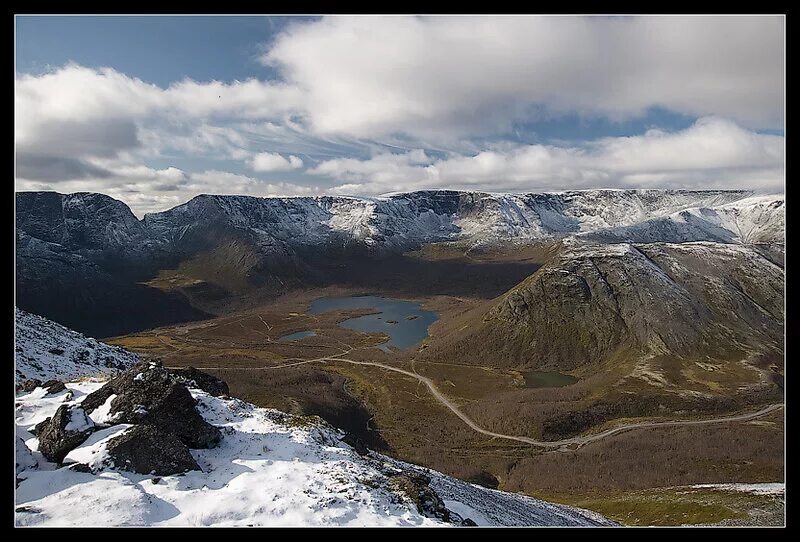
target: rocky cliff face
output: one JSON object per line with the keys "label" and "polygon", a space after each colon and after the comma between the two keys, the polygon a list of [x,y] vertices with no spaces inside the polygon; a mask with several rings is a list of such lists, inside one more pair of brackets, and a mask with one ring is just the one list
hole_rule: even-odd
{"label": "rocky cliff face", "polygon": [[248,230],[293,246],[356,243],[377,249],[402,250],[427,242],[464,239],[480,242],[545,239],[604,228],[626,226],[686,209],[715,207],[742,200],[752,193],[744,191],[597,190],[538,194],[496,194],[439,190],[423,191],[378,198],[320,197],[296,198],[260,198],[244,196],[199,196],[185,204],[164,212],[147,215],[143,221],[151,237],[161,242],[179,243],[189,232],[214,224]]}
{"label": "rocky cliff face", "polygon": [[64,195],[52,192],[18,193],[16,200],[17,229],[41,240],[61,245],[69,250],[80,251],[128,251],[143,243],[146,237],[144,224],[138,220],[124,203],[102,194],[90,193],[79,193]]}

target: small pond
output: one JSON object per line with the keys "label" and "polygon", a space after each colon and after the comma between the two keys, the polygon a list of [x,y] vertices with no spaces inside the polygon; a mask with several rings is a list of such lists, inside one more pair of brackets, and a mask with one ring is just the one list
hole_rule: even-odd
{"label": "small pond", "polygon": [[540,371],[528,371],[523,374],[525,382],[525,387],[532,388],[542,388],[561,387],[570,385],[575,383],[579,380],[572,376],[556,372]]}

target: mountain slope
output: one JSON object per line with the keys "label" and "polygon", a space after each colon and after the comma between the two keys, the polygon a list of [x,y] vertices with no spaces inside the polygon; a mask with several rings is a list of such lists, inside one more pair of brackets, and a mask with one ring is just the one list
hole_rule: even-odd
{"label": "mountain slope", "polygon": [[138,356],[119,347],[110,346],[78,333],[46,319],[15,308],[15,373],[18,381],[33,379],[46,381],[51,379],[68,380],[86,376],[96,376],[112,373],[129,367],[138,362]]}
{"label": "mountain slope", "polygon": [[[636,352],[640,355],[705,356],[721,359],[758,353],[775,355],[782,351],[784,270],[754,249],[740,245],[712,243],[655,244],[635,245],[626,243],[603,245],[574,240],[566,244],[561,253],[516,287],[496,300],[491,309],[470,316],[469,323],[446,339],[443,349],[450,356],[485,365],[490,350],[492,365],[568,371],[607,360],[624,351]],[[434,349],[428,355],[445,355]]]}
{"label": "mountain slope", "polygon": [[582,234],[588,239],[600,242],[629,242],[640,243],[663,242],[679,243],[697,241],[708,241],[751,244],[784,243],[785,222],[784,197],[754,197],[715,207],[698,207],[685,210],[664,217],[654,218],[629,226],[605,228]]}

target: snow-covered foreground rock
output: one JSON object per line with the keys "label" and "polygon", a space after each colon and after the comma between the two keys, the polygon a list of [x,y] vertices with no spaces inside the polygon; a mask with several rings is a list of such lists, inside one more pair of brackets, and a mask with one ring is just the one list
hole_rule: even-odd
{"label": "snow-covered foreground rock", "polygon": [[87,376],[110,374],[130,366],[138,361],[138,356],[119,347],[110,346],[81,334],[42,317],[15,308],[15,354],[16,374],[18,381],[33,379],[48,380],[52,379],[69,380]]}
{"label": "snow-covered foreground rock", "polygon": [[[450,520],[460,524],[455,514],[481,525],[612,525],[610,521],[594,513],[479,487],[371,452],[368,456],[361,456],[341,441],[343,434],[316,418],[295,418],[274,410],[258,408],[236,399],[214,397],[198,389],[191,390],[199,412],[210,423],[220,428],[224,436],[218,448],[190,451],[202,470],[179,475],[158,477],[124,471],[111,466],[106,448],[109,441],[132,427],[125,423],[98,430],[64,458],[64,467],[47,461],[37,450],[39,441],[28,430],[54,413],[61,404],[78,404],[90,393],[102,387],[102,381],[86,381],[67,384],[67,389],[58,394],[46,394],[42,388],[17,397],[17,457],[16,524],[21,526],[178,525],[243,525],[277,526],[320,525],[421,526],[452,525],[421,512],[414,503],[395,489],[395,476],[413,471],[429,475],[430,485],[453,513]],[[107,409],[97,409],[90,415],[95,423],[107,422]],[[86,465],[96,473],[74,471],[76,464]]]}

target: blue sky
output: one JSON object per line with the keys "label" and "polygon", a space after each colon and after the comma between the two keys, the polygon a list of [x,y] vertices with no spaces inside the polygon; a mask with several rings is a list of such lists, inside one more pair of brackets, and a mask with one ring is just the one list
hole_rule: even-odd
{"label": "blue sky", "polygon": [[561,190],[600,187],[665,188],[748,187],[763,191],[780,191],[783,185],[784,26],[782,17],[598,18],[566,17],[105,17],[21,16],[16,18],[17,118],[17,189],[97,190],[125,200],[138,214],[170,207],[203,192],[279,195],[347,194],[360,195],[439,187],[499,191]]}
{"label": "blue sky", "polygon": [[225,81],[254,77],[275,78],[275,71],[258,63],[257,58],[263,44],[269,42],[291,19],[287,17],[141,16],[101,16],[89,17],[39,16],[33,17],[19,17],[16,22],[17,36],[17,70],[26,73],[39,73],[72,61],[84,66],[96,68],[110,66],[126,74],[163,86],[187,78],[203,81],[215,79]]}

